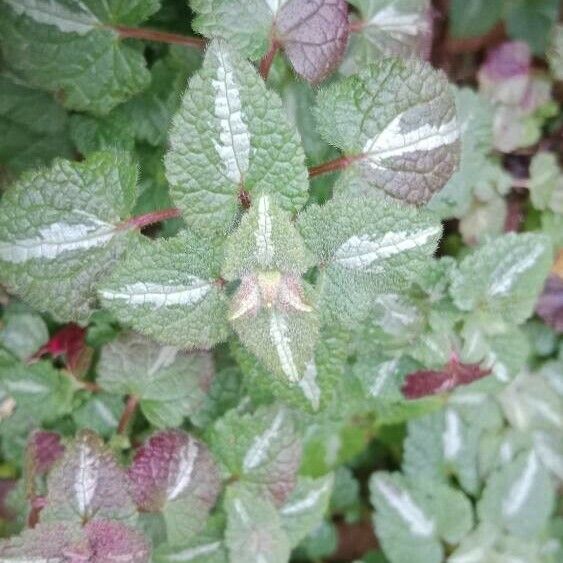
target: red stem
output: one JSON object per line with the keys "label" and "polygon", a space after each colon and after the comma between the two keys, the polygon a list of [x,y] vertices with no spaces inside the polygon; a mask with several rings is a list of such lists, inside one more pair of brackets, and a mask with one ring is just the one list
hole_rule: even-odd
{"label": "red stem", "polygon": [[273,40],[268,51],[261,61],[259,67],[259,72],[264,81],[266,81],[272,64],[275,56],[280,46],[277,42]]}
{"label": "red stem", "polygon": [[122,223],[122,228],[138,228],[140,229],[145,227],[168,219],[180,217],[181,213],[178,208],[169,208],[162,210],[156,211],[133,217],[127,220]]}
{"label": "red stem", "polygon": [[361,156],[343,156],[332,160],[313,167],[309,168],[309,177],[312,178],[321,175],[345,169],[351,164],[361,158]]}
{"label": "red stem", "polygon": [[200,49],[204,49],[207,43],[204,38],[192,36],[188,36],[156,30],[148,28],[132,28],[124,26],[117,26],[110,28],[118,32],[121,38],[133,38],[188,46]]}
{"label": "red stem", "polygon": [[135,414],[139,404],[139,399],[134,395],[130,395],[128,398],[121,416],[118,424],[117,433],[120,434],[124,434],[126,431],[131,421]]}

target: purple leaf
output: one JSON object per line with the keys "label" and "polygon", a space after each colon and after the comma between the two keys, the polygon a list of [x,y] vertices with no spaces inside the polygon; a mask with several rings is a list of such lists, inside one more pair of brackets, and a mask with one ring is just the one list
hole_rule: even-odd
{"label": "purple leaf", "polygon": [[119,520],[133,518],[136,514],[136,509],[129,492],[129,484],[126,474],[118,465],[111,451],[106,448],[102,440],[93,431],[85,430],[79,433],[75,441],[67,449],[60,463],[55,466],[48,479],[47,505],[42,514],[42,520],[78,520],[84,523],[95,517]]}
{"label": "purple leaf", "polygon": [[532,59],[530,49],[527,43],[519,41],[506,42],[495,48],[488,51],[486,59],[480,71],[487,79],[495,81],[507,79],[522,75],[526,76],[529,73]]}
{"label": "purple leaf", "polygon": [[149,561],[150,555],[150,548],[145,538],[137,532],[126,526],[118,522],[104,521],[92,521],[84,528],[89,541],[90,547],[90,553],[93,557],[84,561],[99,563],[121,562],[125,563],[144,563]]}
{"label": "purple leaf", "polygon": [[59,433],[39,430],[32,433],[28,439],[27,448],[27,470],[34,475],[42,475],[48,473],[56,461],[60,459],[64,453],[65,448],[61,442],[61,438]]}
{"label": "purple leaf", "polygon": [[281,45],[297,73],[312,83],[318,83],[327,77],[339,64],[347,45],[349,31],[347,3],[343,0],[289,0],[282,8],[276,20],[274,33],[276,42]]}
{"label": "purple leaf", "polygon": [[536,312],[542,319],[558,333],[563,333],[563,279],[555,274],[551,274],[548,278],[536,305]]}
{"label": "purple leaf", "polygon": [[132,563],[148,563],[150,558],[150,547],[144,538],[137,532],[117,522],[101,521],[92,521],[83,528],[77,523],[60,522],[37,525],[34,529],[24,531],[21,535],[9,539],[0,544],[0,561],[44,561],[78,563],[109,563],[113,562]]}
{"label": "purple leaf", "polygon": [[215,503],[220,487],[220,479],[217,467],[207,447],[201,442],[181,430],[169,430],[156,433],[138,450],[128,474],[133,485],[134,498],[140,510],[148,512],[162,512],[166,523],[169,542],[186,541],[188,532],[197,533],[205,524],[206,516]]}
{"label": "purple leaf", "polygon": [[467,385],[490,374],[490,370],[481,368],[479,364],[462,364],[455,357],[441,370],[421,370],[407,375],[401,390],[404,396],[408,399],[416,399],[431,395],[441,394],[452,390],[458,386],[463,385]]}

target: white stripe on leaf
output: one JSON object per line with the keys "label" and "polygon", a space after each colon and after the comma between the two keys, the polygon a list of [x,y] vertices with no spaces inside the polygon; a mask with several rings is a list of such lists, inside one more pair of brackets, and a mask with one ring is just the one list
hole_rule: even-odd
{"label": "white stripe on leaf", "polygon": [[15,264],[23,263],[32,259],[54,260],[64,253],[104,246],[114,237],[117,231],[114,225],[105,222],[87,213],[77,213],[83,221],[79,223],[71,223],[62,221],[38,228],[38,234],[32,237],[11,241],[0,241],[0,259]]}
{"label": "white stripe on leaf", "polygon": [[313,410],[317,411],[320,405],[320,401],[321,391],[317,383],[317,368],[314,359],[313,359],[307,363],[303,377],[298,383],[305,397],[309,402]]}
{"label": "white stripe on leaf", "polygon": [[284,316],[280,313],[273,311],[270,322],[270,337],[278,356],[282,370],[291,382],[297,382],[299,379],[299,374],[293,358],[293,354],[291,348],[291,341],[288,335],[289,330]]}
{"label": "white stripe on leaf", "polygon": [[319,489],[314,489],[308,492],[306,496],[294,502],[286,504],[280,511],[283,516],[294,516],[315,507],[318,502],[322,499],[324,494],[327,493],[330,487],[330,481],[326,480]]}
{"label": "white stripe on leaf", "polygon": [[502,508],[504,516],[508,517],[512,517],[516,515],[529,499],[539,467],[538,460],[535,452],[531,452],[528,456],[523,471],[511,487],[503,501]]}
{"label": "white stripe on leaf", "polygon": [[246,124],[242,110],[239,89],[235,79],[233,66],[228,53],[220,44],[215,52],[218,60],[216,79],[212,80],[212,85],[215,91],[214,112],[220,126],[219,142],[214,141],[216,151],[224,166],[227,177],[234,183],[238,185],[249,168],[250,150],[250,134]]}
{"label": "white stripe on leaf", "polygon": [[279,436],[282,424],[284,422],[285,414],[283,410],[279,410],[273,420],[270,426],[260,435],[256,437],[245,455],[243,462],[243,471],[249,471],[257,467],[268,458],[268,451],[273,441]]}
{"label": "white stripe on leaf", "polygon": [[147,282],[137,282],[126,285],[116,290],[111,290],[107,289],[100,292],[103,298],[110,300],[122,300],[131,305],[136,305],[140,306],[147,305],[154,309],[178,305],[183,305],[190,306],[199,303],[208,293],[211,289],[211,283],[196,277],[192,277],[188,280],[192,285],[188,286],[182,285],[169,285]]}
{"label": "white stripe on leaf", "polygon": [[417,231],[390,231],[381,236],[365,234],[358,236],[354,235],[338,248],[334,255],[335,262],[348,269],[364,270],[369,268],[380,260],[384,260],[398,254],[421,247],[442,231],[438,225]]}
{"label": "white stripe on leaf", "polygon": [[444,455],[445,459],[452,460],[456,458],[462,447],[461,420],[455,410],[449,408],[445,410],[444,423],[445,427],[442,435],[442,439]]}
{"label": "white stripe on leaf", "polygon": [[88,443],[82,441],[78,443],[78,464],[74,478],[73,485],[73,489],[79,513],[82,517],[90,516],[89,510],[95,495],[99,479],[100,465],[100,460],[96,452],[92,449]]}
{"label": "white stripe on leaf", "polygon": [[209,555],[217,551],[221,547],[221,542],[215,542],[186,549],[174,554],[161,555],[161,559],[168,561],[175,561],[182,562],[191,561],[203,556]]}
{"label": "white stripe on leaf", "polygon": [[272,218],[270,212],[270,202],[268,196],[261,196],[258,203],[258,227],[255,233],[256,249],[256,257],[259,264],[266,267],[271,265],[274,258],[274,247],[272,239]]}
{"label": "white stripe on leaf", "polygon": [[182,447],[178,454],[180,459],[174,472],[171,476],[172,478],[167,487],[167,500],[173,500],[183,493],[187,489],[191,482],[195,464],[198,454],[198,447],[197,443],[191,441]]}
{"label": "white stripe on leaf", "polygon": [[403,35],[417,36],[419,34],[428,32],[430,27],[429,19],[420,13],[402,13],[397,11],[394,6],[388,6],[377,12],[366,24],[366,26],[375,26],[392,36],[398,39]]}

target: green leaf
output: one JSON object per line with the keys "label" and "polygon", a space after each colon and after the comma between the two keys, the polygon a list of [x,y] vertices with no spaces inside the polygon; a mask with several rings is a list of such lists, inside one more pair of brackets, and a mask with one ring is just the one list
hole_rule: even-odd
{"label": "green leaf", "polygon": [[21,360],[28,360],[44,344],[49,340],[49,333],[45,322],[39,315],[26,312],[11,311],[8,309],[2,318],[0,326],[0,345],[7,349]]}
{"label": "green leaf", "polygon": [[213,360],[208,352],[187,353],[171,346],[161,346],[148,339],[136,334],[122,334],[118,339],[103,348],[98,369],[98,383],[108,392],[122,395],[132,394],[139,398],[142,412],[155,427],[169,427],[180,426],[184,418],[197,414],[203,403],[214,374]]}
{"label": "green leaf", "polygon": [[327,510],[332,490],[334,478],[332,474],[316,479],[305,477],[300,477],[293,491],[285,503],[279,510],[283,527],[289,538],[292,547],[296,546],[320,524]]}
{"label": "green leaf", "polygon": [[124,407],[122,397],[118,395],[114,395],[109,393],[102,392],[90,394],[82,405],[72,410],[72,417],[78,429],[91,429],[103,436],[108,436],[115,432],[118,426],[119,420]]}
{"label": "green leaf", "polygon": [[290,547],[289,540],[282,527],[282,523],[273,504],[267,498],[256,496],[255,491],[241,483],[237,483],[229,486],[226,493],[225,508],[227,515],[226,542],[229,550],[229,562],[234,563],[247,563],[251,561],[259,561],[265,563],[286,563],[290,556]]}
{"label": "green leaf", "polygon": [[210,446],[215,454],[223,463],[228,474],[239,477],[244,482],[252,485],[266,497],[270,494],[273,501],[279,505],[286,500],[294,487],[301,454],[301,446],[292,416],[290,411],[281,406],[260,407],[255,413],[242,415],[233,410],[229,411],[215,424],[210,433]]}
{"label": "green leaf", "polygon": [[546,470],[541,464],[535,452],[529,451],[522,453],[511,462],[498,470],[489,478],[478,506],[478,511],[480,519],[503,527],[512,534],[523,537],[532,538],[544,530],[553,509],[555,500],[555,493],[554,486]]}
{"label": "green leaf", "polygon": [[121,225],[121,220],[129,215],[135,199],[136,168],[129,159],[120,153],[100,153],[81,163],[57,160],[50,169],[27,173],[6,192],[0,203],[0,247],[1,281],[36,309],[50,313],[59,320],[86,321],[95,303],[95,285],[110,272],[133,236],[132,232]]}
{"label": "green leaf", "polygon": [[299,227],[306,243],[316,256],[321,269],[319,310],[341,319],[354,321],[366,316],[379,293],[404,287],[423,270],[434,252],[441,233],[441,227],[437,219],[430,214],[392,202],[367,198],[346,199],[334,199],[321,207],[311,206],[300,216]]}
{"label": "green leaf", "polygon": [[239,197],[242,190],[250,194],[275,193],[280,206],[289,211],[296,211],[306,203],[308,186],[303,150],[296,129],[289,124],[280,100],[276,94],[268,90],[252,66],[221,41],[215,41],[208,47],[202,69],[191,78],[179,112],[174,119],[170,137],[171,149],[166,158],[166,170],[173,200],[181,209],[190,226],[206,233],[223,233],[232,226],[239,208]]}
{"label": "green leaf", "polygon": [[[104,24],[138,23],[159,5],[151,0],[152,8],[146,9],[148,0],[141,0],[140,10],[133,6],[124,9],[114,0],[109,11],[96,1],[80,2],[72,0],[27,0],[23,3],[10,0],[0,4],[0,34],[4,55],[17,72],[23,75],[32,86],[58,93],[66,108],[77,110],[84,110],[99,114],[106,114],[115,106],[148,86],[150,78],[143,55],[137,48],[122,43],[118,33]],[[113,16],[123,16],[123,21],[117,21]]]}
{"label": "green leaf", "polygon": [[505,18],[507,30],[509,37],[525,41],[529,44],[533,53],[540,56],[543,55],[548,44],[549,36],[548,30],[557,22],[561,6],[559,0],[512,0],[506,4],[506,14]]}
{"label": "green leaf", "polygon": [[471,37],[475,37],[486,34],[502,17],[504,3],[503,0],[472,0],[469,4],[464,0],[452,0],[449,15],[451,23],[450,28],[452,35],[458,38]]}
{"label": "green leaf", "polygon": [[413,560],[422,563],[440,563],[443,559],[443,548],[439,539],[452,543],[458,542],[472,527],[472,513],[470,501],[462,494],[447,486],[434,483],[426,486],[419,482],[408,481],[399,474],[390,474],[383,472],[377,472],[371,477],[370,484],[371,498],[376,510],[375,519],[375,529],[385,551],[394,563],[406,563]]}
{"label": "green leaf", "polygon": [[351,167],[357,168],[369,191],[376,194],[381,190],[393,197],[411,203],[424,203],[445,185],[458,166],[460,150],[460,131],[457,121],[454,97],[446,76],[426,63],[412,59],[384,59],[362,70],[359,74],[340,81],[319,92],[316,110],[319,131],[327,142],[343,150]]}
{"label": "green leaf", "polygon": [[548,209],[559,214],[563,214],[563,172],[559,165],[555,154],[546,152],[538,152],[532,159],[530,166],[530,174],[529,187],[531,200],[533,205],[536,209],[543,210]]}
{"label": "green leaf", "polygon": [[0,77],[0,159],[2,163],[17,172],[47,164],[55,157],[72,157],[72,148],[68,135],[68,118],[64,111],[49,94],[30,88],[23,82],[11,74],[3,73]]}
{"label": "green leaf", "polygon": [[219,258],[216,252],[187,231],[183,231],[176,238],[154,241],[142,238],[132,246],[125,261],[119,265],[110,279],[101,285],[99,292],[104,306],[114,313],[119,320],[130,325],[136,330],[164,343],[185,348],[208,348],[228,337],[226,301],[218,282],[219,276]]}
{"label": "green leaf", "polygon": [[371,63],[374,59],[391,55],[400,56],[406,58],[412,55],[427,59],[430,51],[432,36],[432,15],[429,0],[351,0],[348,2],[358,10],[358,19],[354,19],[354,24],[358,27],[358,31],[352,34],[348,54],[340,69],[344,74],[351,74]]}
{"label": "green leaf", "polygon": [[95,518],[99,519],[122,520],[134,522],[136,518],[136,510],[129,492],[130,488],[126,475],[116,461],[112,453],[98,436],[90,431],[84,430],[79,432],[72,444],[68,446],[62,459],[49,474],[48,485],[47,505],[41,514],[41,520],[46,522],[63,520],[84,523]]}
{"label": "green leaf", "polygon": [[451,294],[456,306],[465,311],[477,309],[493,318],[500,318],[512,323],[521,323],[530,316],[551,265],[552,257],[550,241],[544,235],[534,234],[518,234],[510,233],[484,243],[460,263],[459,268],[452,276]]}
{"label": "green leaf", "polygon": [[563,24],[555,25],[552,31],[550,42],[547,52],[547,57],[551,71],[556,80],[563,81]]}

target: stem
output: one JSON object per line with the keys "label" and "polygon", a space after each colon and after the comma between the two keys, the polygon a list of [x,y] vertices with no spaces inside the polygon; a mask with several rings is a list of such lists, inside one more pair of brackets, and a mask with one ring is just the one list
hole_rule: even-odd
{"label": "stem", "polygon": [[140,229],[145,227],[168,219],[180,217],[181,213],[178,208],[169,208],[163,210],[151,212],[131,218],[123,222],[121,226],[123,228],[138,228]]}
{"label": "stem", "polygon": [[117,433],[120,434],[124,434],[126,431],[131,421],[135,414],[139,404],[139,399],[134,395],[129,395],[123,411],[118,424]]}
{"label": "stem", "polygon": [[261,61],[259,67],[259,71],[260,75],[264,81],[266,81],[272,64],[275,56],[279,48],[279,44],[274,40],[272,40],[270,47],[268,51]]}
{"label": "stem", "polygon": [[360,159],[362,156],[343,156],[332,160],[309,168],[309,177],[312,178],[321,175],[345,169],[352,163]]}
{"label": "stem", "polygon": [[204,49],[207,43],[204,38],[192,36],[186,36],[178,34],[160,31],[148,28],[134,28],[123,26],[116,26],[111,28],[118,33],[121,38],[133,38],[159,42],[189,46],[199,49]]}

